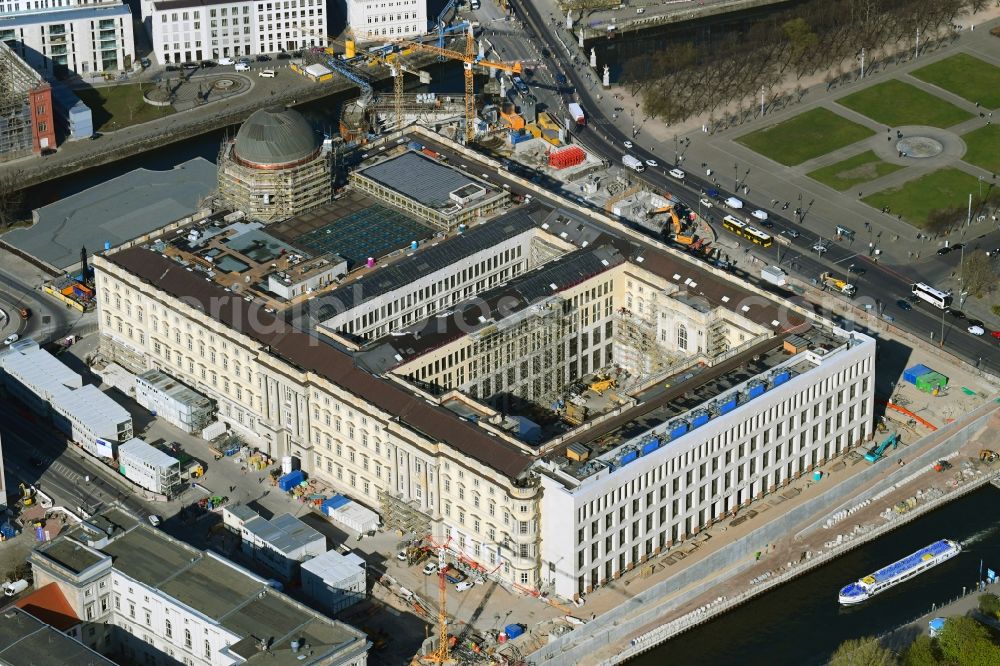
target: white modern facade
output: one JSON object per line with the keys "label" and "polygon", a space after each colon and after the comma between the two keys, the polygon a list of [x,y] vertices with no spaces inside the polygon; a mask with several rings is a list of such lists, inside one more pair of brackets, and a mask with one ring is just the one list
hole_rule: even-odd
{"label": "white modern facade", "polygon": [[133,438],[118,447],[119,471],[132,482],[154,493],[168,496],[173,494],[180,482],[180,461],[138,438]]}
{"label": "white modern facade", "polygon": [[346,0],[347,8],[347,21],[356,38],[361,41],[389,41],[393,39],[414,37],[424,34],[428,28],[427,0]]}
{"label": "white modern facade", "polygon": [[132,16],[129,6],[118,0],[14,0],[0,4],[0,40],[8,43],[16,53],[40,72],[57,75],[67,71],[82,75],[128,71],[134,67],[135,51]]}
{"label": "white modern facade", "polygon": [[[363,633],[346,624],[331,620],[271,588],[266,580],[211,552],[198,550],[140,523],[139,519],[115,508],[38,547],[29,557],[37,587],[55,582],[84,625],[82,642],[98,652],[120,656],[120,663],[149,664],[184,664],[188,666],[228,666],[280,659],[295,663],[329,666],[365,666],[369,643]],[[309,649],[298,650],[308,635]]]}
{"label": "white modern facade", "polygon": [[301,584],[303,592],[321,606],[326,613],[334,614],[364,599],[366,595],[366,566],[364,560],[354,552],[343,554],[335,550],[330,550],[324,554],[305,561],[301,567]]}
{"label": "white modern facade", "polygon": [[324,0],[221,1],[183,0],[165,0],[160,2],[143,0],[143,21],[151,37],[154,52],[159,63],[177,63],[296,50],[326,44],[326,6]]}
{"label": "white modern facade", "polygon": [[[575,598],[616,578],[670,546],[697,533],[702,528],[867,439],[872,435],[875,340],[861,333],[845,334],[841,345],[832,350],[806,349],[770,371],[772,379],[787,370],[789,374],[779,385],[749,382],[716,399],[722,405],[742,391],[737,407],[680,436],[668,434],[682,423],[692,424],[689,413],[636,438],[594,462],[586,472],[572,475],[553,462],[540,463],[542,494],[541,570],[546,582],[560,597]],[[754,385],[767,389],[752,399],[742,401]]]}

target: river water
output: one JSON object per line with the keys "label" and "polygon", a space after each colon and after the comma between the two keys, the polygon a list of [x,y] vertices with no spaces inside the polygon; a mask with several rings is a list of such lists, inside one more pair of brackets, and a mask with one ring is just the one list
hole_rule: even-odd
{"label": "river water", "polygon": [[[981,566],[1000,570],[1000,491],[989,484],[831,562],[741,606],[731,612],[682,635],[629,662],[629,666],[660,666],[664,664],[749,665],[823,664],[841,642],[847,639],[882,634],[961,594],[963,586],[975,587]],[[843,586],[901,558],[942,537],[960,540],[964,552],[951,560],[856,607],[844,608],[837,603],[837,592]]]}
{"label": "river water", "polygon": [[[214,163],[217,158],[221,142],[226,135],[233,136],[239,127],[232,126],[168,145],[128,158],[43,183],[25,190],[25,202],[32,208],[43,206],[102,183],[136,169],[167,170],[196,157],[202,157]],[[357,88],[351,89],[296,106],[317,129],[336,132],[341,108],[344,102],[357,97]],[[424,68],[433,75],[430,85],[416,85],[415,79],[407,78],[407,91],[412,93],[421,92],[452,94],[463,90],[463,71],[460,63],[448,62]],[[483,78],[476,81],[481,86]]]}

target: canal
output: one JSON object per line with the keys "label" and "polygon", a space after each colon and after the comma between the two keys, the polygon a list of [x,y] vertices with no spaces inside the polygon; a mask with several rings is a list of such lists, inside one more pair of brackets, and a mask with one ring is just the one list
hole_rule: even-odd
{"label": "canal", "polygon": [[[49,204],[82,191],[139,168],[154,170],[168,170],[190,159],[201,157],[215,163],[223,137],[235,135],[239,126],[231,126],[182,141],[168,144],[145,153],[46,182],[24,190],[24,206],[32,209]],[[336,133],[342,104],[358,96],[356,87],[296,106],[318,130]],[[461,63],[445,63],[425,68],[433,76],[430,85],[417,85],[415,79],[408,78],[407,91],[411,93],[431,92],[462,95],[464,87]],[[481,90],[484,78],[477,78],[477,90]]]}
{"label": "canal", "polygon": [[[995,517],[1000,515],[1000,490],[988,485],[782,586],[631,661],[629,666],[660,666],[664,664],[699,664],[726,665],[823,664],[843,640],[885,633],[961,593],[963,586],[975,587],[982,561],[984,567],[1000,568],[1000,526]],[[838,589],[941,538],[958,539],[963,545],[963,552],[951,560],[856,607],[844,608],[837,603]]]}

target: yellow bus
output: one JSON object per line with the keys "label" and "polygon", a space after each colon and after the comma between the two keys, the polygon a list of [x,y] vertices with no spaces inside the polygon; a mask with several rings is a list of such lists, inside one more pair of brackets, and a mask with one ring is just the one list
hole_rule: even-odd
{"label": "yellow bus", "polygon": [[732,233],[763,247],[769,247],[772,243],[772,236],[759,230],[755,227],[751,226],[731,215],[728,215],[723,218],[723,228]]}

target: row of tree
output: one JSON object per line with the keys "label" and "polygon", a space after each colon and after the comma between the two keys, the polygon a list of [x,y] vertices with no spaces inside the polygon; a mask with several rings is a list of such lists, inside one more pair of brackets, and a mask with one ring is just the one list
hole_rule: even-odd
{"label": "row of tree", "polygon": [[[947,618],[943,628],[934,639],[923,633],[902,653],[898,654],[885,647],[874,637],[848,640],[841,644],[830,659],[829,666],[995,666],[1000,663],[1000,646],[994,640],[990,629],[975,619],[967,616]],[[980,617],[996,620],[1000,605],[1000,600],[994,595],[983,595],[980,599]]]}
{"label": "row of tree", "polygon": [[955,19],[964,12],[983,9],[988,0],[808,0],[752,24],[745,33],[735,38],[697,43],[693,41],[668,43],[663,50],[627,60],[621,80],[642,96],[645,114],[671,124],[706,113],[712,116],[730,105],[739,105],[742,114],[758,107],[762,90],[766,106],[787,102],[793,88],[802,97],[797,81],[805,76],[824,73],[828,85],[860,72],[861,48],[865,49],[866,71],[883,66],[888,59],[912,55],[918,42],[922,50],[956,35]]}

